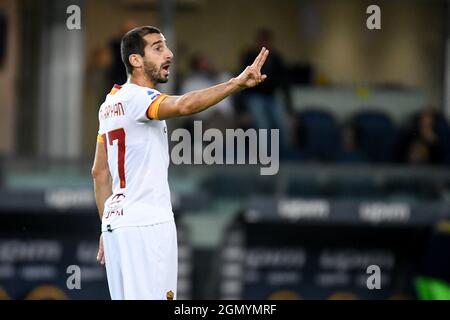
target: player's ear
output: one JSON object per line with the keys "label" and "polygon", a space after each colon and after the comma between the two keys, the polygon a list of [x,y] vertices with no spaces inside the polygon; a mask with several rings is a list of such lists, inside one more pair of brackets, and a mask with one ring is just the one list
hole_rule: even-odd
{"label": "player's ear", "polygon": [[141,55],[137,54],[131,54],[129,57],[129,61],[131,65],[135,68],[138,68],[142,67],[143,64],[143,60]]}

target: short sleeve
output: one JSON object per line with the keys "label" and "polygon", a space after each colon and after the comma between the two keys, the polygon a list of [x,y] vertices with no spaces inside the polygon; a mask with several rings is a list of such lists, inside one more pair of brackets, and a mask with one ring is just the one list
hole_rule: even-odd
{"label": "short sleeve", "polygon": [[168,96],[163,94],[156,90],[147,88],[149,89],[143,89],[137,90],[133,96],[128,102],[126,108],[127,108],[126,113],[130,115],[135,121],[141,122],[145,122],[151,120],[158,120],[158,112],[160,103]]}

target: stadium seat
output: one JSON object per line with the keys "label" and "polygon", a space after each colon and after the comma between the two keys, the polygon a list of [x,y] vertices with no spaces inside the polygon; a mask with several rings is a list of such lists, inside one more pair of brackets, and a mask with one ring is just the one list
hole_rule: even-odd
{"label": "stadium seat", "polygon": [[375,162],[382,163],[391,162],[394,158],[394,148],[397,137],[397,130],[389,117],[384,113],[377,111],[365,111],[356,115],[352,120],[353,126],[355,130],[356,138],[356,144],[370,162]]}
{"label": "stadium seat", "polygon": [[324,111],[311,109],[309,110],[301,111],[297,116],[298,118],[299,128],[297,133],[300,146],[304,151],[308,160],[331,161],[335,161],[340,145],[340,130],[334,118],[330,113]]}

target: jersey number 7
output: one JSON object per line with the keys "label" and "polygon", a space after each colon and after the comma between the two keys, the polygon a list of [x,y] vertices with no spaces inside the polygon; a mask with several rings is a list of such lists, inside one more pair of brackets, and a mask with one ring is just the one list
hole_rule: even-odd
{"label": "jersey number 7", "polygon": [[123,128],[118,128],[120,129],[113,130],[108,132],[107,135],[108,145],[112,146],[114,140],[118,140],[117,147],[118,145],[118,171],[120,182],[120,188],[125,188],[126,186],[125,173],[125,132]]}

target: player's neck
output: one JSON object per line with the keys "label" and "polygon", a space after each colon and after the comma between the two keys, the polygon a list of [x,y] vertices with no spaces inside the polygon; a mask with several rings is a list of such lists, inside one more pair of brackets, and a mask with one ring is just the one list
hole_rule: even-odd
{"label": "player's neck", "polygon": [[148,77],[143,75],[139,75],[133,74],[134,75],[130,75],[127,81],[129,83],[131,83],[139,86],[151,88],[155,88],[156,86],[156,84],[151,81]]}

